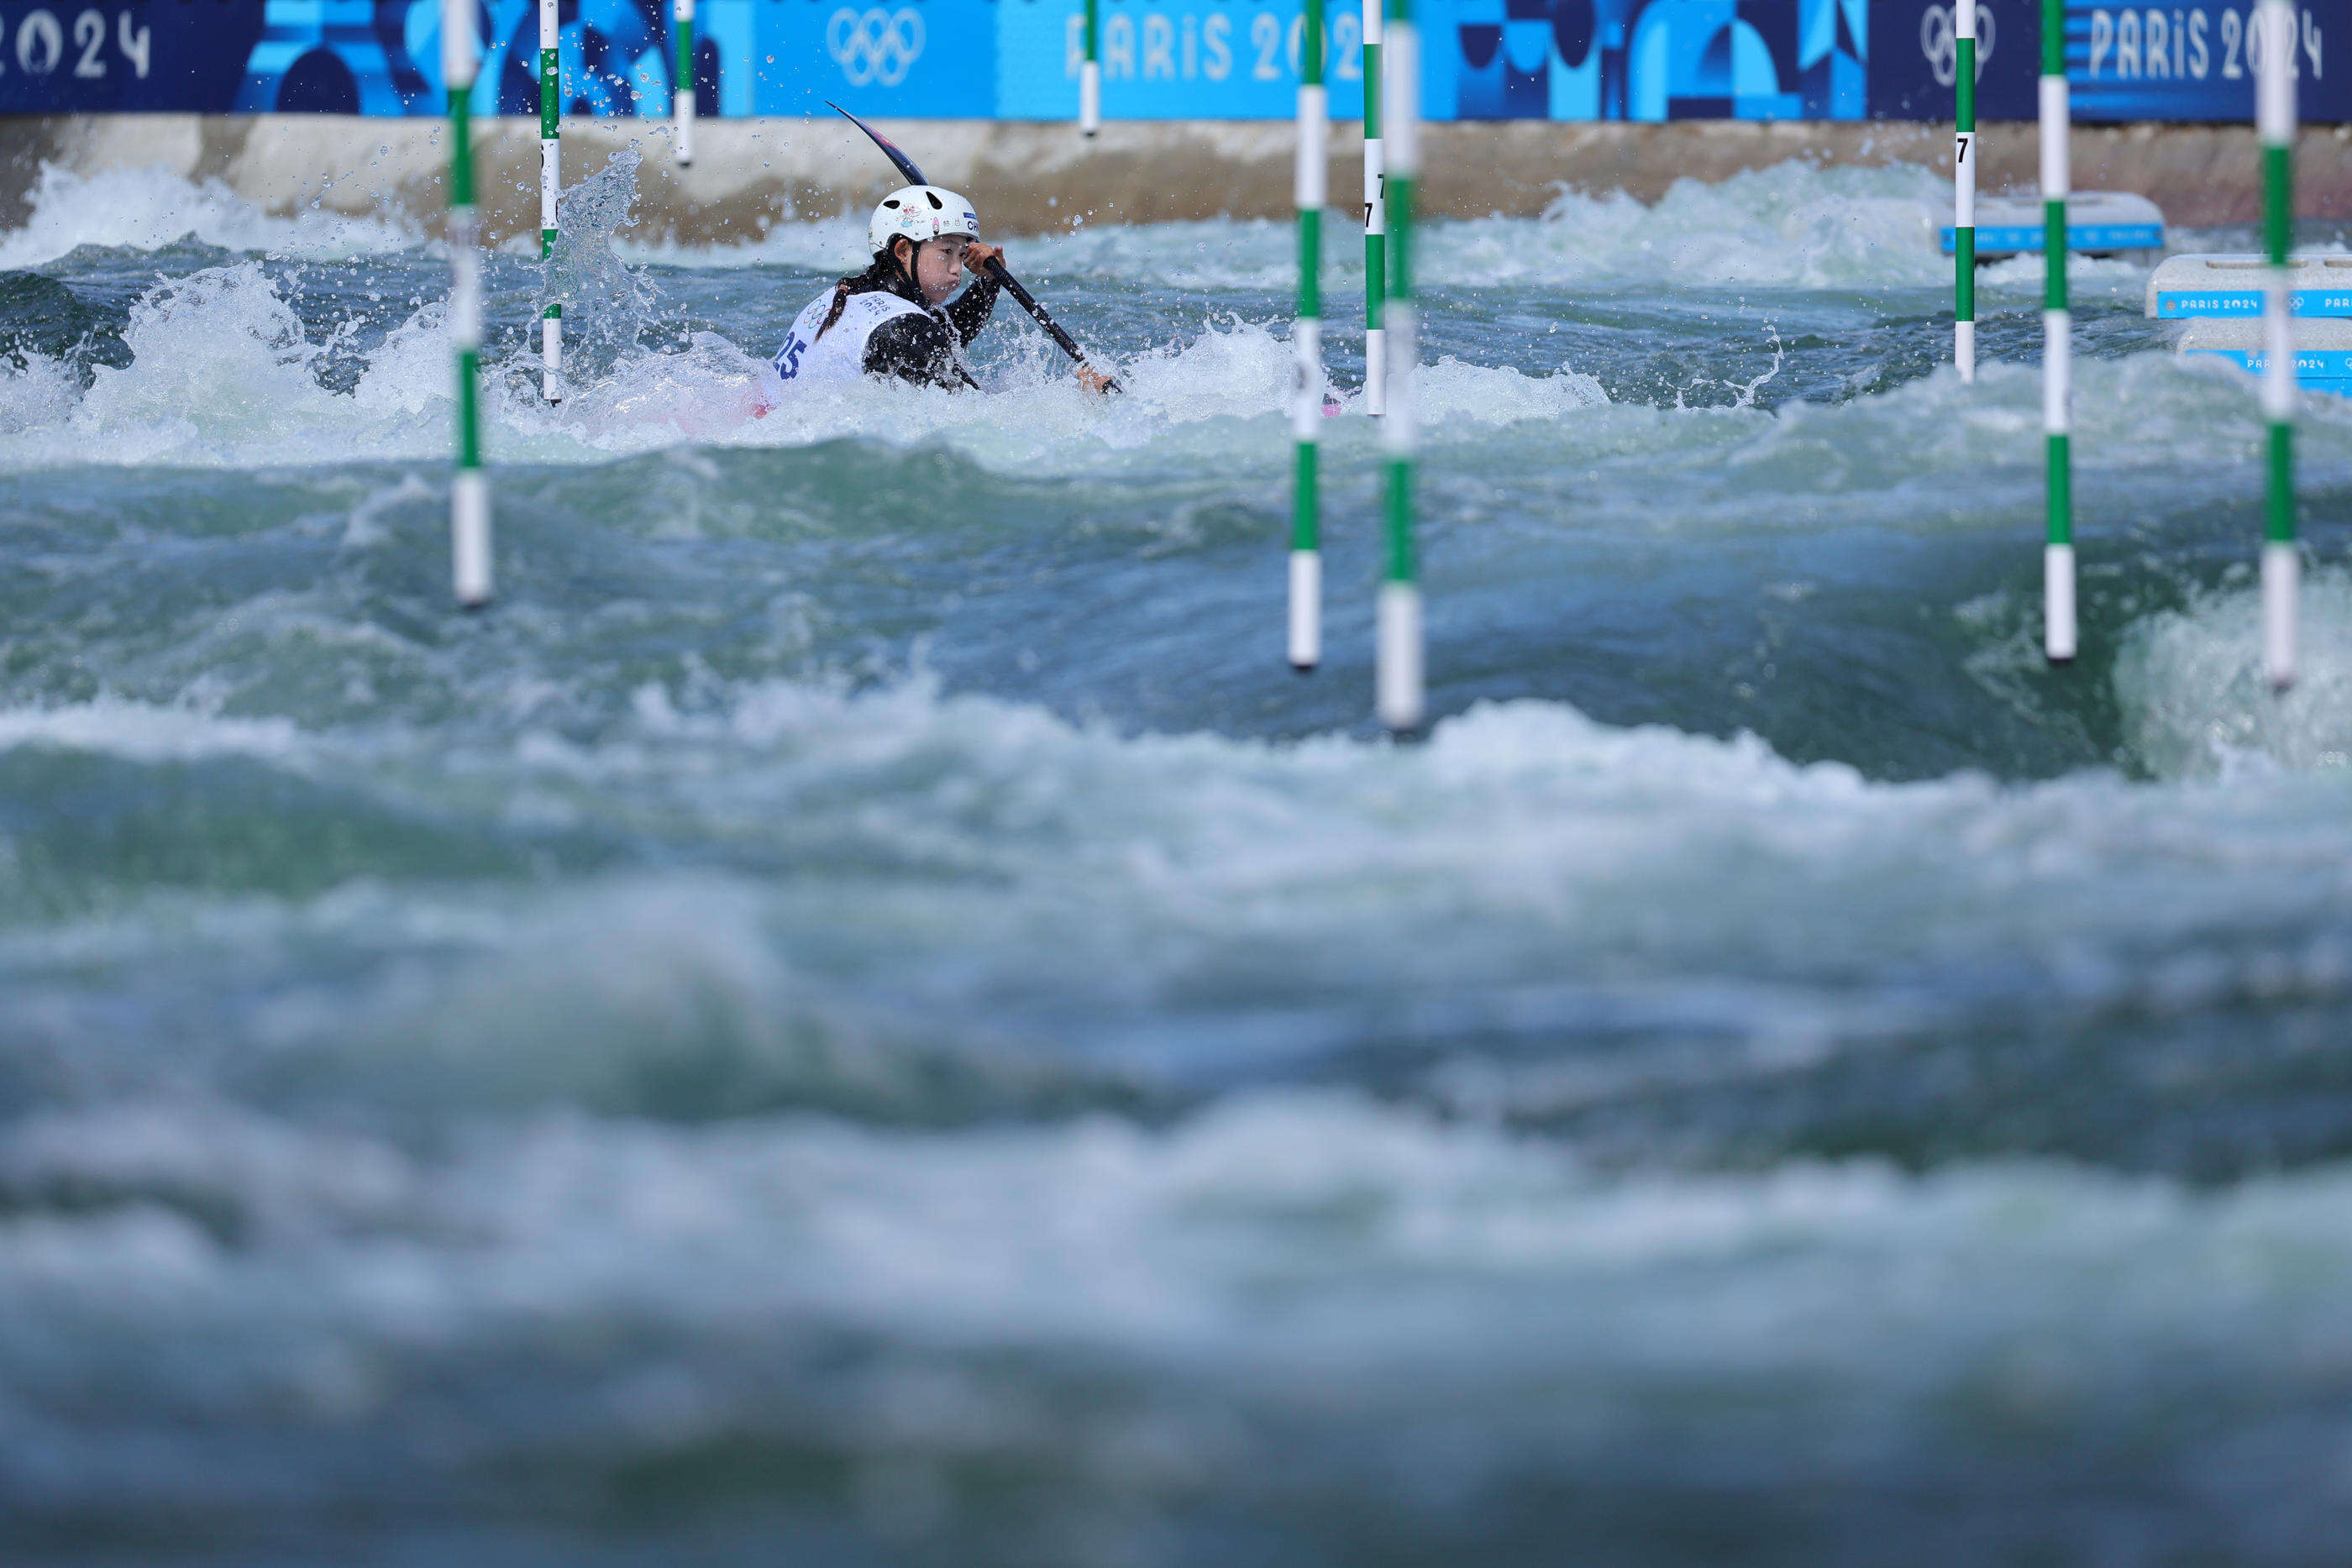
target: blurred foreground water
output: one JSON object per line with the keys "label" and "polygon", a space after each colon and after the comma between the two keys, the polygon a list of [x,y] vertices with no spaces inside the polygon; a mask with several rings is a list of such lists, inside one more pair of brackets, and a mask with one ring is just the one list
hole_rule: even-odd
{"label": "blurred foreground water", "polygon": [[446,259],[386,225],[269,217],[160,175],[52,176],[0,262],[0,1558],[22,1563],[1885,1564],[2336,1564],[2352,1498],[2352,409],[2316,405],[2305,424],[2306,679],[2275,702],[2258,678],[2259,410],[2242,379],[2172,357],[2126,261],[2077,265],[2084,658],[2058,674],[2039,660],[2039,262],[1988,270],[1979,384],[1953,377],[1931,175],[1789,166],[1638,204],[1566,195],[1543,220],[1442,225],[1428,235],[1425,536],[1433,731],[1401,747],[1369,724],[1379,447],[1359,408],[1358,244],[1336,234],[1330,346],[1348,409],[1327,422],[1329,663],[1309,681],[1282,664],[1291,235],[1282,225],[1193,224],[1013,242],[1013,263],[1130,389],[1097,402],[1008,304],[979,356],[987,398],[871,387],[824,404],[784,398],[762,366],[800,305],[858,258],[860,223],[786,225],[746,251],[605,251],[632,171],[598,177],[564,271],[579,384],[550,410],[524,350],[541,278],[521,255],[492,267],[499,605],[465,618],[447,601]]}

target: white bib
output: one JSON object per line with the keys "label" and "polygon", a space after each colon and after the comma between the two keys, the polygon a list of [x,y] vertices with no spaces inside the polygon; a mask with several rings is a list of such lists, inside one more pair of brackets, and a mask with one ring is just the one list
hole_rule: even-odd
{"label": "white bib", "polygon": [[819,339],[818,332],[833,305],[834,288],[827,288],[799,313],[773,362],[780,378],[787,383],[841,383],[860,378],[868,340],[882,323],[904,315],[925,313],[920,307],[887,291],[877,290],[851,295],[838,321]]}

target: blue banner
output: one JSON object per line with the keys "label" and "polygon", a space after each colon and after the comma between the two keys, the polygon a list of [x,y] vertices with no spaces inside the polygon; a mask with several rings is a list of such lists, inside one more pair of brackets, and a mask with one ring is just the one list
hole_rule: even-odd
{"label": "blue banner", "polygon": [[[2074,120],[2084,124],[2159,120],[2251,124],[2253,112],[2253,71],[2264,44],[2253,0],[2214,0],[2190,5],[2117,5],[2067,0],[2065,51]],[[1869,99],[1873,116],[1892,119],[1949,119],[1952,114],[1956,53],[1950,0],[1904,0],[1880,5],[1883,47],[1872,60]],[[2039,0],[1979,0],[1979,115],[1985,120],[2036,119],[2041,37]],[[2307,122],[2339,123],[2352,118],[2352,63],[2331,60],[2330,42],[2352,46],[2352,5],[2336,2],[2299,6],[2294,49],[2300,115]]]}
{"label": "blue banner", "polygon": [[0,0],[0,114],[129,111],[228,112],[236,103],[246,64],[264,38],[264,11],[257,0],[197,6],[127,0],[67,5]]}
{"label": "blue banner", "polygon": [[[2161,292],[2158,298],[2158,316],[2167,319],[2258,319],[2263,315],[2264,295],[2259,290],[2221,290],[2208,289]],[[2295,289],[2291,292],[2290,314],[2297,317],[2336,319],[2352,318],[2352,289]]]}
{"label": "blue banner", "polygon": [[[737,0],[751,48],[735,66],[750,76],[751,112],[765,115],[823,114],[826,99],[863,116],[985,119],[1000,115],[996,83],[1001,6],[995,0],[889,0],[888,4],[855,4],[838,0]],[[707,0],[707,12],[717,13],[726,0]]]}
{"label": "blue banner", "polygon": [[1865,112],[1871,7],[1861,0],[1456,0],[1452,39],[1456,50],[1454,107],[1458,118],[1658,120],[1675,119],[1860,119]]}
{"label": "blue banner", "polygon": [[[2254,112],[2254,76],[2268,42],[2253,0],[2224,0],[2219,4],[2158,6],[2094,5],[2070,0],[2066,16],[2066,59],[2077,119],[2091,121],[2159,120],[2251,122]],[[2295,36],[2280,40],[2294,62],[2301,117],[2308,120],[2341,120],[2352,103],[2347,62],[2337,61],[2333,79],[2327,75],[2329,33],[2337,44],[2352,44],[2352,16],[2340,0],[2335,5],[2298,6]]]}
{"label": "blue banner", "polygon": [[[1861,119],[1866,111],[1867,0],[1421,0],[1414,9],[1423,37],[1423,112],[1428,120]],[[1286,118],[1294,113],[1302,31],[1297,0],[1100,0],[1100,46],[1106,119]],[[1000,0],[998,112],[1008,119],[1074,118],[1084,26],[1081,0]],[[1342,2],[1327,7],[1326,80],[1335,118],[1360,118],[1362,105],[1360,6]]]}
{"label": "blue banner", "polygon": [[[1958,52],[1951,0],[1881,0],[1879,47],[1870,58],[1868,98],[1871,116],[1881,119],[1948,120],[1954,116]],[[1978,0],[1978,113],[1980,120],[2032,120],[2038,116],[2040,0]]]}
{"label": "blue banner", "polygon": [[[1295,116],[1303,41],[1303,14],[1296,0],[1101,0],[1099,52],[1104,81],[1103,114],[1110,119],[1286,119]],[[1082,0],[998,0],[997,110],[1004,119],[1074,119],[1077,112],[1078,66],[1084,56]],[[1363,105],[1361,7],[1339,0],[1328,5],[1324,76],[1333,117],[1360,118]]]}
{"label": "blue banner", "polygon": [[[1949,119],[1956,69],[1950,0],[1422,0],[1424,117],[1432,120]],[[0,114],[158,110],[440,114],[440,0],[0,0]],[[700,0],[693,76],[705,116],[812,115],[829,99],[870,117],[1062,120],[1076,117],[1083,0]],[[1099,0],[1105,116],[1114,119],[1284,119],[1293,115],[1303,30],[1299,0]],[[2265,46],[2252,0],[2143,7],[2068,1],[2066,50],[2077,120],[2250,121],[2254,66]],[[674,89],[670,0],[561,0],[564,110],[595,117],[667,116]],[[2033,119],[2040,30],[2038,0],[1979,0],[1979,114],[1988,120]],[[537,0],[474,0],[484,47],[475,112],[530,117],[537,109]],[[2293,49],[2306,121],[2352,120],[2352,68],[2330,57],[2352,26],[2346,0],[2301,6]],[[1325,73],[1335,118],[1361,115],[1360,5],[1329,3]]]}

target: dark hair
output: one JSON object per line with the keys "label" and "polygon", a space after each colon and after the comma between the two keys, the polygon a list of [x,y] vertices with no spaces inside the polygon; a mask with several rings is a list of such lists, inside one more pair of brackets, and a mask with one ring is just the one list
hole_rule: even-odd
{"label": "dark hair", "polygon": [[892,248],[898,239],[909,236],[895,235],[890,244],[875,252],[867,268],[862,274],[843,277],[837,282],[831,307],[818,331],[811,340],[813,346],[839,320],[851,294],[892,287],[896,275],[903,270]]}

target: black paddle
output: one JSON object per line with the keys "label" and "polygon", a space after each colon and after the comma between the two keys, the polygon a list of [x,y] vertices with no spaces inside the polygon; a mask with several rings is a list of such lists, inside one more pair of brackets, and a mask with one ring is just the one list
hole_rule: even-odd
{"label": "black paddle", "polygon": [[[1006,270],[999,259],[992,258],[983,267],[988,276],[1004,287],[1075,362],[1090,369],[1086,354],[1074,339],[1054,320],[1045,308]],[[827,105],[862,130],[889,159],[910,184],[922,185],[929,183],[914,162],[882,135],[854,114],[827,100]],[[1116,379],[1104,374],[1105,389],[1115,392],[1122,390]]]}

